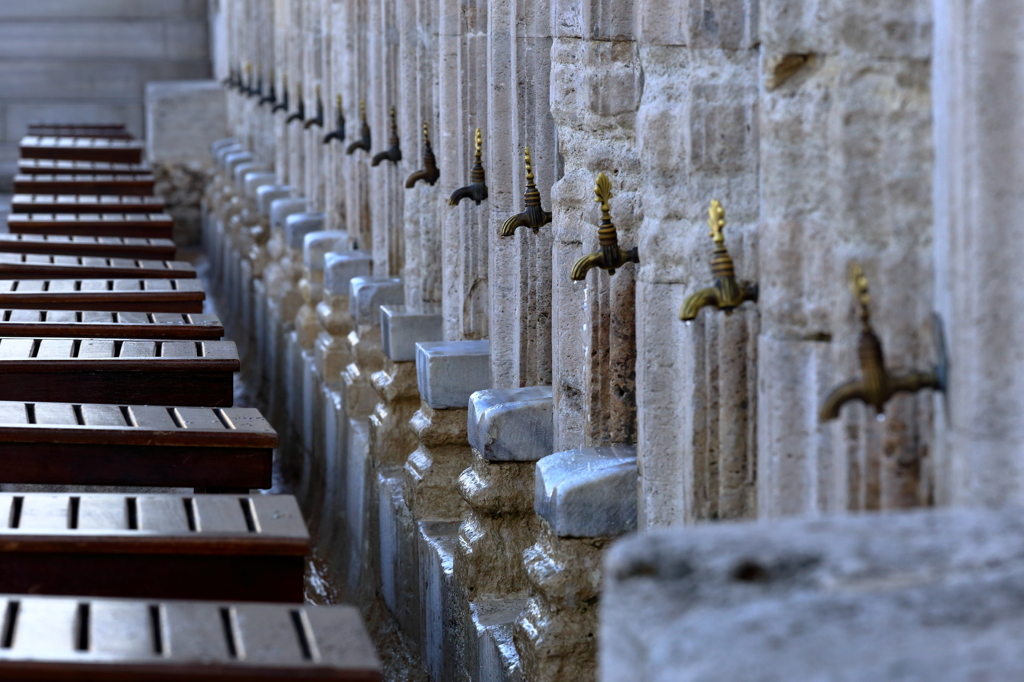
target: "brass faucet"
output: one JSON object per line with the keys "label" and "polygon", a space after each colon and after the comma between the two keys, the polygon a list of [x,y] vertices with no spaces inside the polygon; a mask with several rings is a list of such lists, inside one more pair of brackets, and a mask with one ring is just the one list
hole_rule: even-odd
{"label": "brass faucet", "polygon": [[288,76],[285,73],[282,78],[282,99],[272,108],[271,113],[275,113],[279,111],[288,112],[289,108]]}
{"label": "brass faucet", "polygon": [[422,159],[424,168],[415,172],[406,180],[405,187],[409,189],[413,188],[419,180],[423,180],[433,187],[441,175],[436,162],[436,158],[433,152],[429,136],[429,130],[428,123],[424,120],[423,127],[423,154]]}
{"label": "brass faucet", "polygon": [[726,248],[723,230],[726,224],[724,208],[718,200],[712,200],[709,210],[708,224],[711,236],[716,246],[711,261],[711,269],[714,282],[713,286],[699,291],[689,296],[684,302],[679,314],[680,319],[687,322],[695,319],[701,309],[708,306],[714,307],[728,314],[746,301],[756,302],[758,298],[758,286],[750,283],[741,283],[736,279],[734,264]]}
{"label": "brass faucet", "polygon": [[619,246],[616,226],[612,222],[610,212],[610,202],[612,195],[610,178],[602,172],[597,177],[595,188],[595,202],[600,204],[601,220],[598,231],[600,250],[580,258],[574,265],[571,271],[571,280],[576,281],[583,281],[591,269],[595,267],[606,270],[613,276],[616,270],[630,262],[639,263],[638,247],[626,250]]}
{"label": "brass faucet", "polygon": [[302,83],[299,81],[296,85],[297,108],[295,112],[286,118],[286,125],[294,121],[303,122],[305,118],[305,103],[303,95],[303,90]]}
{"label": "brass faucet", "polygon": [[360,138],[349,145],[346,151],[346,155],[351,155],[357,150],[361,149],[369,153],[371,150],[371,131],[369,126],[367,117],[365,99],[360,99],[360,113],[361,119]]}
{"label": "brass faucet", "polygon": [[456,206],[464,199],[471,199],[478,205],[488,198],[488,191],[485,182],[485,173],[482,163],[482,138],[481,129],[477,128],[475,132],[475,160],[470,172],[470,185],[455,190],[450,197],[448,202],[450,206]]}
{"label": "brass faucet", "polygon": [[524,154],[526,171],[525,211],[506,219],[499,230],[499,235],[505,237],[514,236],[516,229],[520,227],[530,227],[536,234],[540,227],[550,224],[552,220],[552,213],[542,209],[540,193],[534,181],[535,177],[533,172],[530,148],[526,146]]}
{"label": "brass faucet", "polygon": [[833,390],[825,400],[819,415],[821,422],[838,418],[842,405],[853,400],[859,400],[873,407],[877,415],[882,416],[885,404],[895,393],[904,392],[913,393],[925,388],[945,391],[946,361],[945,350],[940,323],[936,315],[933,319],[940,362],[930,371],[891,375],[885,367],[883,348],[870,323],[868,282],[860,265],[854,262],[851,266],[850,287],[856,299],[860,321],[862,326],[857,345],[862,378],[845,382]]}
{"label": "brass faucet", "polygon": [[336,95],[336,128],[327,134],[323,139],[323,144],[328,144],[333,140],[337,140],[342,143],[345,138],[345,119],[343,109],[343,105],[342,94]]}
{"label": "brass faucet", "polygon": [[261,106],[268,103],[272,105],[277,103],[276,94],[276,76],[274,70],[271,68],[269,82],[269,88],[267,94],[258,101],[258,106],[263,107]]}
{"label": "brass faucet", "polygon": [[307,130],[314,126],[321,127],[322,129],[324,122],[324,106],[323,104],[320,85],[315,86],[316,104],[316,113],[315,117],[305,122],[304,127]]}
{"label": "brass faucet", "polygon": [[388,143],[390,144],[386,150],[375,155],[371,162],[371,166],[375,167],[385,160],[397,163],[402,160],[402,155],[400,147],[400,140],[398,134],[397,123],[396,106],[390,107],[390,133]]}
{"label": "brass faucet", "polygon": [[247,62],[245,68],[246,75],[244,84],[242,85],[241,92],[247,96],[251,96],[253,92],[253,67],[251,62]]}

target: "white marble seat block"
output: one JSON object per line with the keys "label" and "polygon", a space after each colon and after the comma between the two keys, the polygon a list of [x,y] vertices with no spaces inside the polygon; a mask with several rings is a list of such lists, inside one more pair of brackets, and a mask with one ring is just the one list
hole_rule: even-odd
{"label": "white marble seat block", "polygon": [[225,156],[223,166],[224,171],[230,178],[234,179],[234,172],[237,167],[242,164],[255,162],[255,156],[250,152],[246,151],[242,151],[229,154]]}
{"label": "white marble seat block", "polygon": [[411,362],[416,360],[416,343],[421,342],[437,342],[443,340],[443,318],[436,306],[426,311],[412,310],[403,305],[381,305],[380,309],[383,353],[394,362]]}
{"label": "white marble seat block", "polygon": [[264,173],[269,172],[269,168],[263,163],[256,160],[239,164],[233,168],[233,177],[235,186],[244,192],[246,187],[245,182],[246,176],[251,173]]}
{"label": "white marble seat block", "polygon": [[303,212],[288,216],[285,221],[286,243],[291,250],[303,251],[305,237],[314,232],[322,231],[326,221],[326,213],[313,213]]}
{"label": "white marble seat block", "polygon": [[1019,643],[1024,617],[1024,509],[1011,507],[999,510],[943,509],[705,525],[652,531],[623,540],[612,547],[606,560],[600,610],[600,679],[606,682],[622,680],[667,681],[841,680],[845,682],[945,682],[1024,679],[1024,647]]}
{"label": "white marble seat block", "polygon": [[557,536],[565,537],[614,537],[636,529],[638,472],[635,446],[613,445],[613,446],[565,451],[550,455],[539,460],[536,466],[536,483],[534,503],[536,513],[547,521]]}
{"label": "white marble seat block", "polygon": [[226,160],[229,155],[247,152],[246,148],[240,143],[236,143],[231,145],[227,145],[217,150],[214,154],[214,158],[217,166],[223,170],[226,168]]}
{"label": "white marble seat block", "polygon": [[305,235],[303,244],[304,266],[313,272],[324,272],[325,254],[347,249],[348,237],[347,232],[339,230],[322,230],[309,233]]}
{"label": "white marble seat block", "polygon": [[368,277],[372,269],[372,256],[368,253],[360,251],[351,251],[342,253],[327,253],[324,258],[324,287],[326,293],[337,296],[348,296],[350,291],[350,281],[356,277]]}
{"label": "white marble seat block", "polygon": [[272,203],[277,200],[290,198],[291,194],[291,186],[281,185],[270,183],[257,188],[256,192],[257,202],[257,207],[260,213],[265,216],[270,217]]}
{"label": "white marble seat block", "polygon": [[276,230],[284,230],[286,219],[291,215],[304,212],[306,209],[306,200],[303,198],[284,198],[271,201],[270,219],[271,227]]}
{"label": "white marble seat block", "polygon": [[416,360],[418,388],[423,401],[435,409],[467,408],[472,393],[490,388],[491,382],[489,341],[471,341],[418,343]]}
{"label": "white marble seat block", "polygon": [[401,278],[375,277],[356,277],[350,280],[349,301],[351,316],[358,325],[377,326],[380,322],[380,306],[390,304],[404,304],[404,287]]}
{"label": "white marble seat block", "polygon": [[532,462],[551,455],[554,447],[553,394],[551,386],[510,389],[494,389],[476,392],[469,398],[468,437],[470,445],[488,461],[499,462]]}
{"label": "white marble seat block", "polygon": [[243,179],[243,185],[245,196],[250,199],[257,200],[258,196],[257,192],[260,187],[273,184],[276,180],[276,174],[269,170],[265,170],[246,173]]}
{"label": "white marble seat block", "polygon": [[210,152],[212,156],[216,157],[218,151],[230,146],[238,145],[238,140],[234,137],[226,137],[228,138],[223,138],[213,141],[210,145]]}

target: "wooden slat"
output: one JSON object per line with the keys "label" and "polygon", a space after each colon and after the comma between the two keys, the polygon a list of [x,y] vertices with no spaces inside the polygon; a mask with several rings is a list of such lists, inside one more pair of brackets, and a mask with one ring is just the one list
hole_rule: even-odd
{"label": "wooden slat", "polygon": [[152,170],[146,163],[136,164],[82,161],[37,159],[19,159],[18,164],[18,173],[34,175],[38,174],[47,175],[84,175],[107,174],[130,175],[152,175]]}
{"label": "wooden slat", "polygon": [[205,314],[159,313],[90,311],[16,310],[0,310],[0,338],[8,337],[106,338],[215,340],[222,338],[224,332],[223,325],[215,315]]}
{"label": "wooden slat", "polygon": [[[139,240],[173,240],[174,222],[168,214],[143,212],[137,213],[50,213],[28,212],[11,214],[8,219],[9,230],[14,235],[56,238],[61,237],[116,238]],[[83,210],[94,210],[94,206]],[[106,255],[100,253],[86,255]],[[128,255],[117,253],[113,255]],[[99,251],[98,247],[92,251]]]}
{"label": "wooden slat", "polygon": [[122,311],[202,313],[205,294],[200,279],[160,280],[0,280],[0,309],[43,309],[47,310],[100,311],[117,310]]}
{"label": "wooden slat", "polygon": [[13,194],[11,204],[11,213],[19,215],[51,215],[55,221],[61,216],[82,214],[91,215],[143,215],[162,214],[166,208],[163,200],[153,197],[95,195]]}
{"label": "wooden slat", "polygon": [[184,262],[123,259],[88,256],[0,253],[0,279],[107,279],[128,278],[151,279],[170,278],[181,279],[196,278],[196,273],[191,264]]}
{"label": "wooden slat", "polygon": [[129,196],[153,196],[155,187],[155,177],[150,174],[103,174],[99,173],[89,174],[19,174],[14,176],[14,192],[21,194],[25,193],[42,194],[99,194]]}
{"label": "wooden slat", "polygon": [[141,141],[105,138],[26,136],[20,141],[19,148],[21,157],[27,159],[59,159],[89,161],[100,161],[116,163],[141,163],[144,145]]}

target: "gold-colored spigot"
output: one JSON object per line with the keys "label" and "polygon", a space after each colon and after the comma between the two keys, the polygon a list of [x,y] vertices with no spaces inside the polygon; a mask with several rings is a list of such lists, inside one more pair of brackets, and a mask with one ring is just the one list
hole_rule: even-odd
{"label": "gold-colored spigot", "polygon": [[571,280],[580,281],[585,279],[588,272],[595,267],[606,270],[612,275],[627,263],[640,263],[637,247],[627,250],[621,248],[618,243],[617,230],[611,219],[610,206],[612,195],[610,178],[602,172],[597,177],[595,188],[595,202],[600,204],[601,219],[598,231],[600,250],[580,258],[574,265],[571,271]]}
{"label": "gold-colored spigot", "polygon": [[287,74],[282,75],[282,99],[272,108],[271,113],[275,113],[279,111],[288,112],[289,108],[289,101],[288,78]]}
{"label": "gold-colored spigot", "polygon": [[415,172],[406,180],[405,187],[410,190],[421,180],[425,181],[431,186],[435,185],[440,176],[440,172],[436,162],[436,158],[431,146],[428,123],[424,120],[423,127],[423,153],[422,160],[424,168]]}
{"label": "gold-colored spigot", "polygon": [[940,323],[937,316],[933,317],[933,326],[939,358],[939,363],[930,371],[892,375],[886,370],[882,345],[871,325],[869,306],[871,300],[867,280],[860,265],[856,262],[851,265],[850,286],[855,297],[862,328],[858,338],[857,346],[862,378],[843,383],[831,392],[822,406],[819,416],[822,422],[838,418],[842,405],[853,400],[859,400],[873,407],[877,415],[882,416],[887,401],[895,394],[901,392],[913,393],[926,388],[945,391],[946,355]]}
{"label": "gold-colored spigot", "polygon": [[269,86],[268,93],[258,101],[258,106],[262,107],[265,104],[275,105],[277,101],[276,96],[276,77],[275,72],[272,68],[270,71]]}
{"label": "gold-colored spigot", "polygon": [[371,131],[369,125],[367,116],[365,99],[360,99],[360,106],[361,125],[360,130],[360,138],[349,145],[346,150],[346,154],[351,155],[357,150],[361,149],[369,153],[371,150],[372,144]]}
{"label": "gold-colored spigot", "polygon": [[304,127],[307,130],[314,126],[321,127],[322,129],[324,122],[324,107],[322,99],[321,89],[320,85],[316,85],[315,89],[316,103],[316,116],[305,122]]}
{"label": "gold-colored spigot", "polygon": [[253,86],[253,66],[251,62],[247,62],[245,66],[246,78],[241,90],[246,96],[250,96],[254,93]]}
{"label": "gold-colored spigot", "polygon": [[724,230],[726,223],[724,208],[718,200],[712,200],[709,210],[708,224],[715,247],[711,262],[711,270],[714,283],[712,287],[701,290],[689,296],[684,302],[679,314],[680,320],[689,321],[694,320],[701,309],[710,306],[729,314],[746,301],[756,302],[758,298],[758,288],[756,284],[741,283],[736,279],[734,264],[725,246]]}
{"label": "gold-colored spigot", "polygon": [[381,152],[374,156],[371,162],[372,167],[378,166],[381,162],[386,160],[396,164],[402,160],[402,155],[400,147],[400,140],[398,135],[396,107],[392,106],[390,109],[390,125],[389,146],[385,151]]}
{"label": "gold-colored spigot", "polygon": [[488,190],[485,183],[485,172],[482,163],[482,138],[481,129],[477,128],[475,132],[475,156],[474,164],[471,169],[469,185],[455,190],[451,195],[448,202],[450,206],[456,206],[464,199],[471,199],[478,205],[488,198]]}
{"label": "gold-colored spigot", "polygon": [[341,94],[337,94],[335,106],[336,112],[336,125],[335,129],[327,134],[323,139],[323,144],[328,144],[333,140],[337,140],[342,143],[345,138],[345,119],[343,109],[343,102]]}
{"label": "gold-colored spigot", "polygon": [[514,236],[516,229],[520,227],[530,227],[536,234],[540,227],[550,224],[552,220],[552,213],[544,210],[541,204],[541,196],[535,182],[529,147],[526,147],[524,153],[526,173],[525,211],[506,219],[499,230],[499,235],[505,237]]}
{"label": "gold-colored spigot", "polygon": [[286,125],[296,121],[302,123],[305,118],[305,101],[303,95],[303,87],[301,81],[296,84],[296,97],[298,102],[296,111],[285,119]]}

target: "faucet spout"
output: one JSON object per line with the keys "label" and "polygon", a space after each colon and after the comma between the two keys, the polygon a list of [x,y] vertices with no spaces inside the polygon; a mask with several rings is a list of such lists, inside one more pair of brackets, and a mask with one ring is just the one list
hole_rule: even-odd
{"label": "faucet spout", "polygon": [[406,189],[411,189],[421,180],[426,181],[429,185],[433,185],[436,183],[437,177],[433,177],[429,171],[425,169],[421,169],[411,174],[407,179],[405,185]]}
{"label": "faucet spout", "polygon": [[385,160],[395,163],[402,161],[402,155],[400,147],[400,139],[398,135],[397,126],[396,109],[393,105],[390,110],[390,125],[389,146],[387,150],[376,155],[372,159],[371,166],[375,167]]}
{"label": "faucet spout", "polygon": [[700,310],[706,307],[712,307],[717,309],[719,306],[719,291],[714,286],[697,291],[686,298],[681,308],[679,316],[682,321],[691,321],[695,319]]}
{"label": "faucet spout", "polygon": [[692,321],[703,307],[712,307],[728,315],[746,301],[757,302],[759,290],[756,284],[740,282],[736,277],[734,263],[726,247],[723,231],[726,224],[724,208],[718,200],[713,200],[710,205],[708,226],[711,230],[711,236],[716,246],[711,259],[712,287],[697,292],[686,299],[679,313],[680,320]]}
{"label": "faucet spout", "polygon": [[406,189],[411,189],[421,180],[425,181],[431,186],[435,185],[440,176],[440,173],[430,141],[428,123],[424,120],[423,127],[423,131],[424,143],[422,160],[424,168],[413,173],[406,181],[405,185]]}
{"label": "faucet spout", "polygon": [[529,227],[536,233],[542,227],[551,223],[553,218],[552,213],[544,210],[542,206],[540,193],[535,183],[535,176],[533,172],[530,148],[526,147],[524,153],[526,172],[525,211],[511,217],[504,222],[499,230],[499,235],[505,237],[514,236],[516,229],[520,227]]}
{"label": "faucet spout", "polygon": [[867,396],[863,380],[852,380],[842,384],[836,388],[828,395],[819,412],[819,419],[824,422],[838,418],[842,406],[848,402],[859,400],[867,402]]}
{"label": "faucet spout", "polygon": [[285,123],[287,125],[295,121],[303,122],[305,118],[305,103],[302,90],[302,84],[298,83],[296,86],[298,103],[296,111],[294,113],[287,117]]}
{"label": "faucet spout", "polygon": [[572,269],[570,275],[572,281],[583,281],[591,269],[595,268],[599,268],[603,266],[603,253],[599,251],[584,256],[577,260]]}
{"label": "faucet spout", "polygon": [[316,108],[316,115],[311,119],[305,122],[303,128],[307,130],[314,126],[321,127],[322,129],[324,122],[324,108],[321,95],[321,89],[319,85],[317,85],[315,90],[317,107]]}
{"label": "faucet spout", "polygon": [[477,128],[475,132],[475,145],[474,164],[471,169],[469,185],[455,190],[451,195],[448,202],[450,206],[456,206],[464,199],[472,199],[478,205],[488,198],[488,191],[485,181],[485,172],[482,163],[482,138],[481,129]]}
{"label": "faucet spout", "polygon": [[323,139],[323,144],[328,145],[332,140],[336,140],[340,142],[344,142],[345,136],[345,120],[342,103],[342,97],[339,93],[336,97],[336,122],[335,129],[327,134]]}
{"label": "faucet spout", "polygon": [[367,119],[365,100],[360,100],[361,119],[360,138],[349,145],[346,150],[346,155],[351,155],[357,150],[361,149],[369,153],[371,151],[372,143],[371,131]]}

